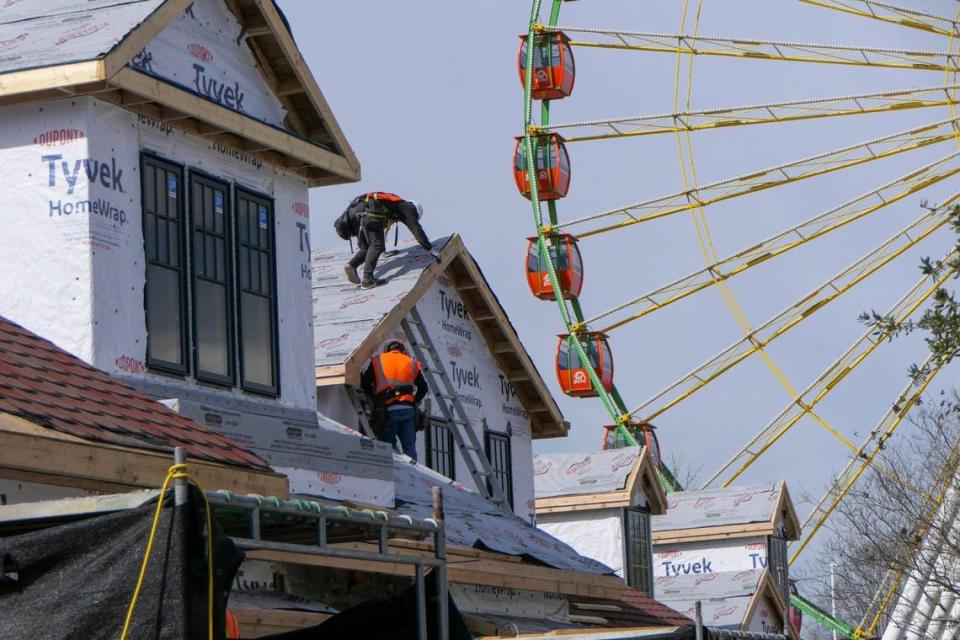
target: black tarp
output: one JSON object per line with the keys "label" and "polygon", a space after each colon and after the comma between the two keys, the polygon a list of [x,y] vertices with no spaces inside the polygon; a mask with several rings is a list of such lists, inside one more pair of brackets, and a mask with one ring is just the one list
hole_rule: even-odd
{"label": "black tarp", "polygon": [[[318,626],[269,636],[261,640],[325,640],[333,638],[353,638],[367,640],[417,640],[416,590],[414,585],[392,598],[366,602],[341,612]],[[430,572],[425,579],[427,626],[428,640],[437,639],[436,583],[434,573]],[[453,601],[448,594],[449,640],[471,640],[471,635]]]}
{"label": "black tarp", "polygon": [[[118,640],[136,582],[157,502],[153,501],[140,507],[0,539],[0,640]],[[201,494],[192,488],[189,506],[173,507],[171,490],[165,502],[148,571],[139,599],[129,637],[136,640],[202,640],[207,638],[207,579],[205,519]],[[224,638],[226,596],[243,555],[214,523],[215,638]]]}

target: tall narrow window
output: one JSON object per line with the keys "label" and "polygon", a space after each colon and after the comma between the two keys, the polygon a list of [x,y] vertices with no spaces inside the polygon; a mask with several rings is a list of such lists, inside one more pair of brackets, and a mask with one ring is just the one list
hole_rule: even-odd
{"label": "tall narrow window", "polygon": [[787,541],[784,537],[773,535],[775,536],[768,536],[768,566],[782,598],[785,603],[789,603],[789,567],[787,557]]}
{"label": "tall narrow window", "polygon": [[501,491],[506,498],[511,508],[513,507],[512,467],[510,434],[506,433],[501,433],[486,431],[484,435],[486,454],[490,463],[493,474],[492,481],[497,482]]}
{"label": "tall narrow window", "polygon": [[273,228],[273,205],[270,199],[237,188],[237,257],[240,294],[238,304],[242,387],[247,390],[274,395],[278,393],[276,309],[275,276],[275,252]]}
{"label": "tall narrow window", "polygon": [[624,508],[623,515],[624,568],[624,577],[628,585],[653,598],[653,585],[652,542],[650,518],[649,510],[641,507]]}
{"label": "tall narrow window", "polygon": [[426,457],[425,465],[450,479],[455,479],[455,465],[453,433],[447,423],[441,420],[431,419],[430,424],[425,431]]}
{"label": "tall narrow window", "polygon": [[231,299],[232,280],[231,276],[230,235],[228,189],[226,184],[199,174],[191,173],[190,198],[193,267],[192,271],[194,339],[194,361],[197,380],[232,386],[234,380]]}
{"label": "tall narrow window", "polygon": [[143,218],[146,268],[145,305],[147,333],[147,364],[151,369],[184,375],[188,372],[187,349],[184,243],[182,169],[175,165],[144,154],[141,165]]}

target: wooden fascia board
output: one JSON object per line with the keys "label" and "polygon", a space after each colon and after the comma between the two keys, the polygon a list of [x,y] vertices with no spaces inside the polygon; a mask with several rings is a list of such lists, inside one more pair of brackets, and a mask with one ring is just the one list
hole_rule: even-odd
{"label": "wooden fascia board", "polygon": [[161,105],[169,107],[220,129],[301,161],[309,165],[337,175],[349,181],[356,180],[355,172],[343,157],[286,132],[260,122],[247,116],[216,104],[202,97],[162,80],[154,78],[130,68],[123,68],[110,79],[111,84],[135,94],[147,97]]}
{"label": "wooden fascia board", "polygon": [[535,512],[544,514],[551,513],[579,512],[592,511],[633,506],[630,494],[623,490],[610,492],[541,498],[535,500]]}
{"label": "wooden fascia board", "polygon": [[11,96],[58,88],[63,89],[77,85],[101,81],[105,79],[104,65],[102,60],[91,61],[31,69],[0,74],[0,96]]}
{"label": "wooden fascia board", "polygon": [[345,161],[351,169],[354,181],[360,180],[361,171],[359,162],[313,75],[284,24],[271,0],[254,0],[256,4],[280,47],[283,51],[312,104],[321,116],[328,130],[343,154]]}
{"label": "wooden fascia board", "polygon": [[[7,470],[21,478],[65,486],[77,486],[78,482],[90,486],[102,485],[107,490],[160,487],[172,462],[172,455],[83,440],[51,431],[49,436],[40,435],[34,430],[20,428],[9,414],[0,415],[0,432],[4,445],[0,449],[0,476]],[[289,493],[286,477],[272,472],[224,465],[193,459],[188,461],[190,474],[208,490],[226,490],[243,495],[251,493],[275,496],[286,499]]]}
{"label": "wooden fascia board", "polygon": [[801,525],[797,516],[794,505],[785,482],[781,479],[780,484],[781,494],[771,521],[771,526],[774,527],[779,514],[785,512],[784,524],[787,534],[787,539],[792,541],[799,539],[801,532]]}
{"label": "wooden fascia board", "polygon": [[[466,555],[460,556],[455,548],[448,548],[448,578],[451,583],[481,585],[595,597],[619,599],[626,588],[622,579],[613,575],[597,575],[530,564],[484,558],[479,559]],[[247,551],[247,558],[281,563],[339,568],[349,570],[409,576],[413,575],[413,567],[407,564],[357,560],[271,550]],[[394,553],[405,555],[429,555],[433,552],[392,547]],[[366,549],[375,549],[374,545],[360,545],[351,546]]]}
{"label": "wooden fascia board", "polygon": [[192,0],[166,0],[139,25],[128,33],[103,59],[106,78],[111,78],[128,64],[132,58],[156,37],[159,33],[192,4]]}
{"label": "wooden fascia board", "polygon": [[667,496],[661,485],[657,476],[655,465],[650,451],[647,447],[643,447],[635,468],[628,479],[627,486],[630,495],[633,496],[637,488],[642,488],[651,515],[662,515],[666,513],[668,507]]}
{"label": "wooden fascia board", "polygon": [[716,540],[723,540],[732,538],[765,536],[773,534],[773,529],[769,522],[762,522],[742,525],[730,525],[679,530],[653,532],[653,544],[662,544],[696,542]]}
{"label": "wooden fascia board", "polygon": [[[529,379],[525,381],[531,385],[543,404],[549,409],[550,421],[539,419],[540,425],[547,424],[553,426],[550,430],[543,428],[533,434],[534,439],[557,437],[564,437],[568,435],[569,423],[564,420],[557,404],[510,323],[507,315],[483,276],[478,265],[469,253],[458,236],[453,236],[457,243],[458,256],[470,279],[471,292],[479,295],[492,319],[496,320],[504,337],[519,361],[522,369]],[[497,343],[488,343],[488,348],[496,355]],[[532,415],[529,407],[524,408]]]}

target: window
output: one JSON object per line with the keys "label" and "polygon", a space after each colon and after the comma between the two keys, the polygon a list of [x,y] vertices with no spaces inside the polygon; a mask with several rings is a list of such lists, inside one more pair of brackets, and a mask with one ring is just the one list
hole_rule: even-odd
{"label": "window", "polygon": [[426,466],[451,479],[455,479],[454,435],[446,422],[432,417],[425,433]]}
{"label": "window", "polygon": [[787,553],[787,541],[784,537],[776,536],[768,536],[768,566],[782,598],[785,603],[789,603],[789,587]]}
{"label": "window", "polygon": [[239,284],[239,320],[242,385],[244,389],[270,394],[278,393],[277,358],[276,303],[274,263],[273,212],[272,202],[266,198],[238,188],[236,197],[237,205],[237,233]]}
{"label": "window", "polygon": [[277,307],[273,200],[238,187],[231,198],[231,184],[191,169],[189,198],[184,194],[184,168],[148,154],[142,154],[142,199],[146,274],[145,305],[147,332],[147,357],[149,369],[184,376],[192,373],[197,381],[231,387],[239,383],[244,390],[274,396],[279,394]]}
{"label": "window", "polygon": [[232,280],[228,191],[227,184],[192,172],[191,176],[192,272],[194,335],[194,360],[197,379],[218,384],[232,385],[234,381],[231,299]]}
{"label": "window", "polygon": [[485,451],[493,473],[492,482],[497,482],[502,493],[506,498],[512,510],[513,507],[512,476],[511,446],[510,434],[484,431]]}
{"label": "window", "polygon": [[623,515],[624,567],[624,577],[628,585],[653,598],[652,540],[649,509],[640,507],[624,508]]}
{"label": "window", "polygon": [[145,305],[147,333],[147,364],[153,369],[179,374],[187,373],[187,344],[184,248],[184,210],[182,192],[182,168],[144,154],[141,165],[142,177],[142,203],[146,265]]}

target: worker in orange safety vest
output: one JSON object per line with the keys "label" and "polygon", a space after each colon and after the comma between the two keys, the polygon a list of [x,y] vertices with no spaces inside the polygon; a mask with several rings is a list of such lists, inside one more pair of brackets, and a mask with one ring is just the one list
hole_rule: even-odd
{"label": "worker in orange safety vest", "polygon": [[364,391],[385,409],[384,427],[378,435],[378,439],[395,447],[398,436],[403,453],[417,461],[416,440],[416,405],[427,395],[428,387],[423,375],[421,363],[407,355],[405,345],[397,339],[389,342],[383,352],[372,357],[370,363],[361,374],[361,384]]}

